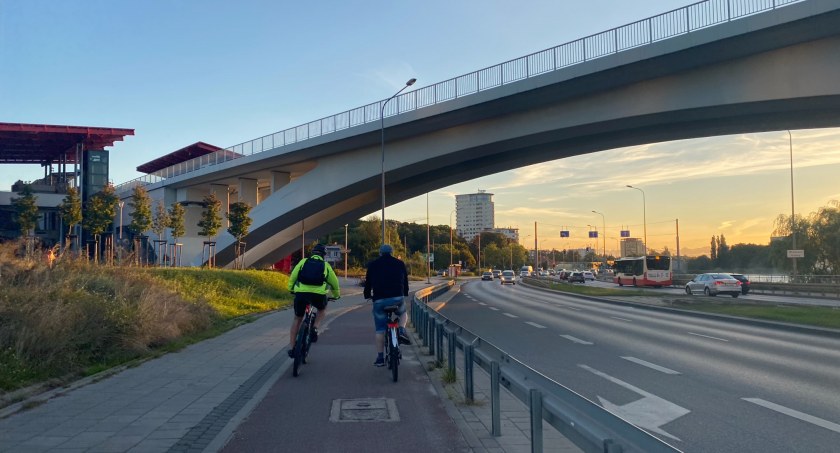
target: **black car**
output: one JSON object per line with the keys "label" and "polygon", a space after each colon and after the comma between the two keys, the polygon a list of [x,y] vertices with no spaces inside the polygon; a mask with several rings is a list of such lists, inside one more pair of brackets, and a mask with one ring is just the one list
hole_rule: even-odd
{"label": "black car", "polygon": [[750,281],[745,275],[741,274],[728,274],[730,275],[737,280],[741,282],[741,293],[745,295],[749,292],[750,288]]}

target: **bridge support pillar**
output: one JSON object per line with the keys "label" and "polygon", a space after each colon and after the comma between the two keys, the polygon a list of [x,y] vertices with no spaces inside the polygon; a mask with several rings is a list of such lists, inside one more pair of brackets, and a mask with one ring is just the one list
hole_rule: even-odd
{"label": "bridge support pillar", "polygon": [[253,208],[258,205],[258,195],[257,191],[258,183],[258,179],[246,178],[239,178],[238,197],[238,201],[246,203]]}
{"label": "bridge support pillar", "polygon": [[230,226],[227,217],[229,213],[230,198],[229,193],[229,188],[227,185],[217,184],[210,184],[210,190],[221,203],[220,213],[222,220],[223,228],[227,228]]}
{"label": "bridge support pillar", "polygon": [[290,173],[286,172],[272,171],[271,174],[271,193],[273,193],[280,189],[284,186],[290,183]]}

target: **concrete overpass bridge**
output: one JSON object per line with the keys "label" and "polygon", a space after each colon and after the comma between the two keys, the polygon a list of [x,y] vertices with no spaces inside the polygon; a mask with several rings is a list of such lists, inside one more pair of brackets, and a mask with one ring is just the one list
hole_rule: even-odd
{"label": "concrete overpass bridge", "polygon": [[[840,126],[840,0],[709,0],[402,94],[385,106],[385,141],[386,201],[389,206],[451,184],[523,166],[608,149],[680,139],[791,129]],[[212,191],[223,201],[245,201],[254,206],[245,266],[266,266],[300,248],[302,244],[380,208],[380,101],[184,162],[119,186],[117,191],[126,199],[133,184],[145,183],[153,199],[191,204]],[[188,207],[184,257],[193,266],[201,262],[201,242],[196,227],[201,207]],[[224,232],[217,239],[217,264],[230,266],[234,258],[233,238]]]}

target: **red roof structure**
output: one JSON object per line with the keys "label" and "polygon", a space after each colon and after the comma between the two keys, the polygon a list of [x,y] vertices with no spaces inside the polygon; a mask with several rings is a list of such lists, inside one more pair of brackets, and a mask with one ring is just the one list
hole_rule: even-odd
{"label": "red roof structure", "polygon": [[87,150],[113,146],[115,141],[122,141],[126,135],[134,135],[134,129],[126,129],[74,126],[28,124],[14,123],[0,123],[0,164],[16,163],[21,164],[40,164],[44,165],[60,162],[63,154],[66,163],[71,164],[75,163],[76,155],[75,151],[78,144],[82,144]]}
{"label": "red roof structure", "polygon": [[151,174],[163,169],[189,160],[198,157],[218,151],[224,151],[224,148],[219,147],[202,142],[197,142],[139,166],[135,169],[138,171]]}

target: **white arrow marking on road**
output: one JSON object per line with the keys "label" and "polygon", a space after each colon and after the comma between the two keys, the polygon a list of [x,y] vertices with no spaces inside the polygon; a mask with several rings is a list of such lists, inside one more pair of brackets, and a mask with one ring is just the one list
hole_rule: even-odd
{"label": "white arrow marking on road", "polygon": [[667,374],[677,375],[682,374],[678,372],[665,367],[648,362],[644,360],[633,357],[626,356],[622,356],[621,358],[641,365]]}
{"label": "white arrow marking on road", "polygon": [[505,312],[506,313],[502,313],[506,316],[513,318],[518,318],[518,316]]}
{"label": "white arrow marking on road", "polygon": [[805,413],[801,412],[764,400],[757,398],[741,398],[744,400],[789,416],[802,420],[832,431],[840,433],[840,425]]}
{"label": "white arrow marking on road", "polygon": [[595,344],[594,343],[583,340],[580,339],[570,335],[560,335],[560,336],[569,340],[575,343],[587,345],[590,345]]}
{"label": "white arrow marking on road", "polygon": [[682,441],[659,427],[691,412],[689,410],[604,373],[583,364],[579,366],[614,383],[643,396],[642,399],[620,406],[612,403],[598,395],[601,405],[607,410],[623,418],[637,426],[678,441]]}
{"label": "white arrow marking on road", "polygon": [[494,307],[487,307],[490,309],[495,311],[499,311],[501,309]]}
{"label": "white arrow marking on road", "polygon": [[543,329],[547,327],[544,326],[533,322],[526,322],[526,324],[528,324],[537,328]]}

